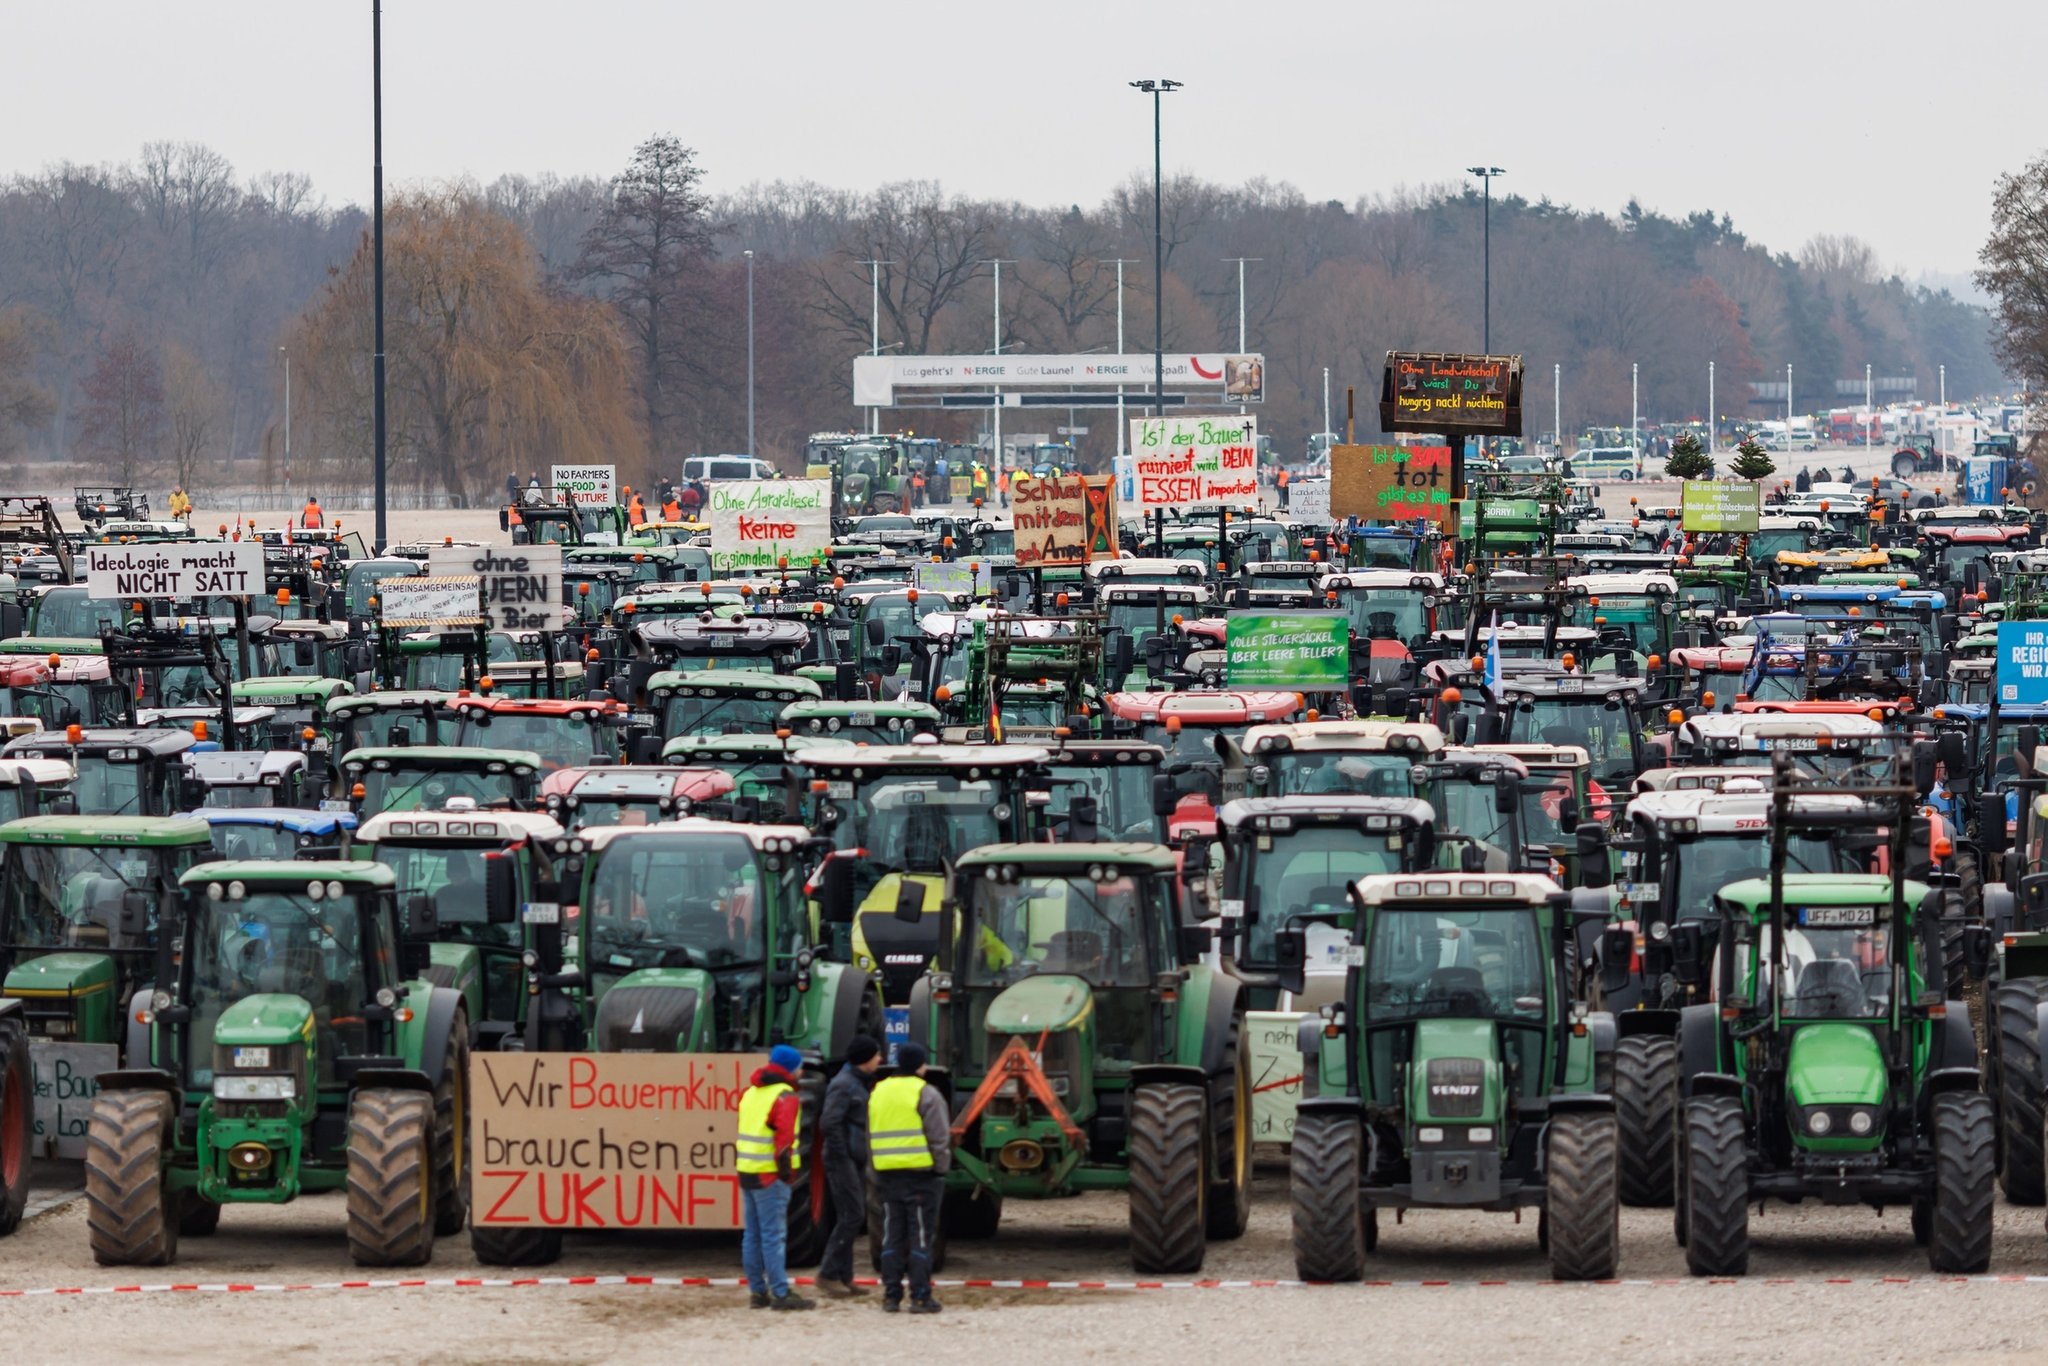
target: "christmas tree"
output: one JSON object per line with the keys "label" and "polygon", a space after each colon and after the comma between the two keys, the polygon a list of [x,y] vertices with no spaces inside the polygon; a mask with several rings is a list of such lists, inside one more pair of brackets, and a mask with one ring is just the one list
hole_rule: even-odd
{"label": "christmas tree", "polygon": [[1698,437],[1690,432],[1684,432],[1674,439],[1664,467],[1667,476],[1687,481],[1712,479],[1714,472],[1714,462],[1705,452]]}
{"label": "christmas tree", "polygon": [[1738,478],[1751,481],[1760,481],[1770,476],[1776,469],[1775,463],[1753,436],[1744,440],[1736,449],[1735,457],[1731,464],[1731,472]]}

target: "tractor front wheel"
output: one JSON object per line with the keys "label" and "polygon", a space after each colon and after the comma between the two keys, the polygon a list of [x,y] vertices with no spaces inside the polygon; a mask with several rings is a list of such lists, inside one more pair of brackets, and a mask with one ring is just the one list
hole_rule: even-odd
{"label": "tractor front wheel", "polygon": [[1681,1179],[1686,1183],[1682,1198],[1687,1222],[1685,1242],[1688,1271],[1697,1276],[1730,1276],[1747,1274],[1749,1252],[1746,1120],[1740,1100],[1732,1096],[1712,1095],[1689,1100],[1684,1113],[1685,1136]]}
{"label": "tractor front wheel", "polygon": [[434,1133],[435,1235],[452,1236],[462,1231],[470,1211],[471,1184],[467,1090],[470,1056],[467,1015],[458,1011],[452,1026],[440,1077],[434,1093]]}
{"label": "tractor front wheel", "polygon": [[180,1197],[169,1189],[167,1156],[171,1146],[172,1097],[152,1089],[102,1092],[95,1098],[88,1126],[86,1164],[89,1240],[95,1260],[102,1265],[168,1265],[176,1259]]}
{"label": "tractor front wheel", "polygon": [[2038,1009],[2048,990],[2048,978],[2021,978],[2007,981],[1996,990],[1989,1016],[1996,1022],[1997,1038],[1987,1041],[1998,1050],[1997,1107],[2000,1151],[1999,1180],[2009,1201],[2022,1206],[2044,1204],[2044,1085],[2039,1048]]}
{"label": "tractor front wheel", "polygon": [[1546,1137],[1546,1217],[1548,1248],[1554,1275],[1558,1280],[1601,1280],[1613,1277],[1619,1256],[1618,1122],[1611,1113],[1569,1112],[1551,1118]]}
{"label": "tractor front wheel", "polygon": [[0,1025],[0,1237],[13,1232],[24,1214],[29,1192],[33,1141],[33,1085],[28,1041],[25,1032],[12,1023]]}
{"label": "tractor front wheel", "polygon": [[1366,1255],[1377,1236],[1376,1223],[1368,1234],[1369,1210],[1363,1213],[1360,1183],[1364,1151],[1364,1132],[1356,1116],[1308,1113],[1297,1116],[1290,1156],[1290,1197],[1293,1247],[1298,1276],[1307,1281],[1346,1282],[1362,1279]]}
{"label": "tractor front wheel", "polygon": [[497,1227],[472,1223],[469,1230],[472,1253],[480,1264],[495,1266],[531,1266],[552,1264],[560,1258],[562,1247],[561,1231],[520,1227]]}
{"label": "tractor front wheel", "polygon": [[1208,1098],[1204,1085],[1163,1083],[1138,1086],[1133,1097],[1129,1135],[1129,1215],[1133,1269],[1146,1273],[1191,1273],[1201,1269],[1205,1253]]}
{"label": "tractor front wheel", "polygon": [[196,1189],[183,1192],[179,1226],[180,1237],[207,1237],[218,1231],[223,1206],[204,1198]]}
{"label": "tractor front wheel", "polygon": [[1991,1097],[1977,1092],[1955,1092],[1936,1096],[1932,1107],[1936,1179],[1927,1249],[1932,1270],[1946,1274],[1980,1274],[1989,1267],[1993,1229],[1995,1118]]}
{"label": "tractor front wheel", "polygon": [[1205,1234],[1211,1240],[1233,1240],[1242,1236],[1249,1222],[1251,1203],[1251,1159],[1250,1090],[1241,1043],[1241,1025],[1233,1020],[1225,1070],[1208,1082],[1210,1118],[1211,1183],[1207,1195]]}
{"label": "tractor front wheel", "polygon": [[347,1183],[347,1226],[351,1255],[357,1265],[379,1267],[423,1265],[431,1258],[434,1236],[434,1113],[430,1092],[366,1087],[355,1092],[350,1102]]}
{"label": "tractor front wheel", "polygon": [[1615,1049],[1612,1091],[1619,1130],[1619,1177],[1621,1202],[1633,1206],[1664,1206],[1673,1200],[1673,1157],[1678,1085],[1678,1053],[1674,1039],[1640,1034],[1620,1040]]}

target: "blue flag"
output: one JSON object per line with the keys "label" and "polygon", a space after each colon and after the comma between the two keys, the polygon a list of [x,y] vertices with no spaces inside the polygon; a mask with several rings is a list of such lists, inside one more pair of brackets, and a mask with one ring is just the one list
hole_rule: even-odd
{"label": "blue flag", "polygon": [[1490,690],[1498,692],[1501,681],[1501,666],[1498,645],[1498,615],[1497,610],[1493,616],[1489,632],[1483,679],[1485,686]]}

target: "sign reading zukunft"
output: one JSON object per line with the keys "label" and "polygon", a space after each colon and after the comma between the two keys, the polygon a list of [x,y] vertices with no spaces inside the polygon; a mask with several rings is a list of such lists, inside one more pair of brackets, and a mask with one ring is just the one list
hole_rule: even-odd
{"label": "sign reading zukunft", "polygon": [[203,596],[243,596],[262,593],[265,588],[264,548],[259,542],[161,542],[128,545],[86,546],[86,590],[94,598],[123,599],[182,599]]}
{"label": "sign reading zukunft", "polygon": [[2002,621],[1998,624],[1995,684],[2000,705],[2036,706],[2048,705],[2048,621]]}
{"label": "sign reading zukunft", "polygon": [[559,629],[564,618],[561,546],[525,546],[508,547],[436,547],[430,551],[429,568],[434,576],[476,576],[481,579],[489,630],[504,632]]}
{"label": "sign reading zukunft", "polygon": [[706,517],[711,527],[711,562],[716,574],[775,571],[786,557],[792,567],[824,552],[831,540],[831,488],[829,480],[722,480],[709,483],[710,499]]}
{"label": "sign reading zukunft", "polygon": [[476,1053],[472,1058],[469,1096],[473,1112],[473,1223],[502,1228],[734,1229],[743,1226],[736,1149],[738,1105],[753,1072],[767,1061],[763,1055],[627,1053],[565,1054]]}
{"label": "sign reading zukunft", "polygon": [[1125,502],[1144,510],[1204,506],[1255,508],[1259,501],[1256,418],[1236,415],[1204,417],[1176,416],[1130,419],[1131,477]]}
{"label": "sign reading zukunft", "polygon": [[579,506],[610,507],[618,505],[616,465],[558,465],[551,465],[551,485],[558,490],[566,490],[571,501]]}
{"label": "sign reading zukunft", "polygon": [[1231,687],[1268,687],[1310,692],[1345,690],[1349,688],[1349,633],[1347,617],[1339,613],[1233,614],[1226,621],[1226,678]]}
{"label": "sign reading zukunft", "polygon": [[1682,530],[1689,532],[1755,534],[1760,528],[1759,485],[1752,481],[1689,481],[1682,482]]}
{"label": "sign reading zukunft", "polygon": [[474,626],[480,618],[481,577],[475,574],[439,576],[394,576],[377,581],[376,592],[379,624],[386,627],[404,629]]}

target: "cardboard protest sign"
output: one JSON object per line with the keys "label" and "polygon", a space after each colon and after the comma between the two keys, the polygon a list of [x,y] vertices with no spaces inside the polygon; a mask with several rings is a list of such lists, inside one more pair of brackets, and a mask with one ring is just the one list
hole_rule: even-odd
{"label": "cardboard protest sign", "polygon": [[438,576],[394,576],[378,581],[376,594],[380,626],[409,629],[452,626],[474,626],[482,613],[479,605],[481,582],[479,574]]}
{"label": "cardboard protest sign", "polygon": [[1176,416],[1130,419],[1131,505],[1146,510],[1214,505],[1255,509],[1259,504],[1256,418],[1235,415],[1208,417]]}
{"label": "cardboard protest sign", "polygon": [[1089,544],[1089,508],[1087,483],[1082,475],[1020,476],[1012,481],[1011,496],[1017,567],[1086,564]]}
{"label": "cardboard protest sign", "polygon": [[767,1061],[763,1055],[634,1053],[476,1053],[471,1062],[473,1222],[483,1226],[600,1229],[734,1229],[743,1226],[735,1144],[738,1104],[754,1072]]}
{"label": "cardboard protest sign", "polygon": [[776,480],[720,480],[709,483],[709,503],[704,517],[710,523],[712,569],[719,574],[773,572],[786,560],[793,566],[823,553],[831,543],[831,485],[829,479],[780,479]]}
{"label": "cardboard protest sign", "polygon": [[85,1157],[87,1132],[100,1074],[120,1068],[119,1047],[114,1044],[78,1043],[33,1039],[29,1051],[33,1102],[32,1149],[45,1156],[76,1159]]}
{"label": "cardboard protest sign", "polygon": [[478,576],[482,581],[489,629],[501,632],[559,629],[563,622],[562,549],[559,545],[510,547],[438,546],[429,551],[429,569],[434,576]]}
{"label": "cardboard protest sign", "polygon": [[265,552],[261,542],[206,542],[192,541],[113,545],[88,544],[85,548],[86,589],[92,597],[115,599],[178,599],[205,596],[245,596],[265,591]]}
{"label": "cardboard protest sign", "polygon": [[1381,522],[1428,518],[1449,530],[1454,512],[1451,485],[1451,454],[1449,446],[1341,445],[1332,446],[1329,509],[1334,516]]}
{"label": "cardboard protest sign", "polygon": [[1231,687],[1268,687],[1310,692],[1345,690],[1349,687],[1349,624],[1342,613],[1297,613],[1263,614],[1244,613],[1230,615],[1226,622],[1226,680]]}

